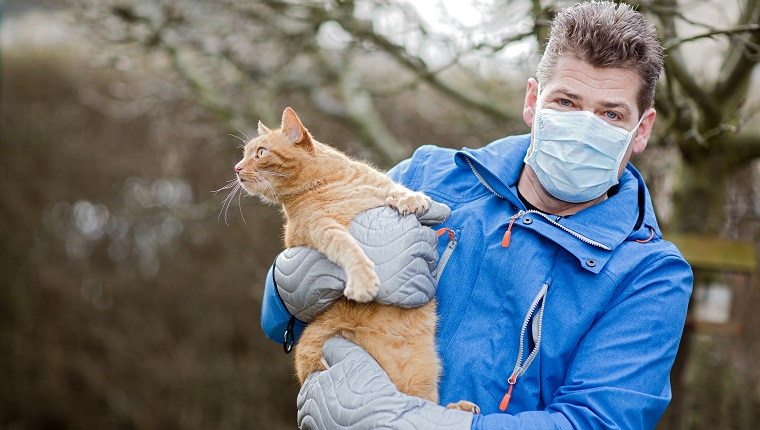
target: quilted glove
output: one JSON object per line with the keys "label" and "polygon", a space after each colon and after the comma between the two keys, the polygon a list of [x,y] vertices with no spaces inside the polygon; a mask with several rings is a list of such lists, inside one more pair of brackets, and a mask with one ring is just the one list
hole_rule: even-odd
{"label": "quilted glove", "polygon": [[330,369],[314,373],[307,378],[297,398],[297,420],[300,430],[325,429],[413,429],[417,430],[450,429],[471,429],[472,413],[442,407],[428,401],[399,392],[379,365],[365,350],[349,341],[339,337],[328,339],[323,348],[323,355]]}
{"label": "quilted glove", "polygon": [[[375,302],[409,308],[423,305],[429,302],[434,296],[437,285],[436,268],[438,258],[436,234],[432,229],[425,227],[442,223],[450,217],[450,209],[444,204],[434,202],[426,212],[417,216],[403,216],[390,207],[381,207],[362,212],[352,222],[348,229],[374,264],[381,283]],[[299,320],[307,323],[311,321],[342,295],[346,277],[344,270],[328,260],[326,256],[317,250],[306,247],[287,248],[276,258],[273,269],[275,286],[279,295],[289,313]]]}

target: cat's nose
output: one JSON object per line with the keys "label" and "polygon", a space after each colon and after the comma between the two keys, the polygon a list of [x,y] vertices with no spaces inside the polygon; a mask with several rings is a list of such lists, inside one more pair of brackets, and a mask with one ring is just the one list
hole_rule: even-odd
{"label": "cat's nose", "polygon": [[236,173],[238,173],[238,175],[243,168],[241,165],[236,165],[234,168]]}

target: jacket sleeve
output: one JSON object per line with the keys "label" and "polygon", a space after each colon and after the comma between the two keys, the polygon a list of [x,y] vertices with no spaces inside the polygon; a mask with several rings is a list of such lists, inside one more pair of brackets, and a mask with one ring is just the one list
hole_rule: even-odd
{"label": "jacket sleeve", "polygon": [[569,362],[563,383],[553,394],[553,399],[543,411],[524,412],[513,415],[497,414],[476,417],[472,428],[478,430],[513,429],[654,429],[671,398],[669,375],[680,342],[693,280],[691,269],[676,251],[665,255],[659,254],[633,269],[629,280],[623,280],[621,293],[616,295],[579,343]]}
{"label": "jacket sleeve", "polygon": [[410,169],[412,158],[410,158],[402,161],[392,168],[386,173],[390,178],[396,182],[404,184],[409,184]]}
{"label": "jacket sleeve", "polygon": [[294,318],[287,310],[276,290],[273,274],[273,267],[270,268],[266,278],[265,287],[262,303],[261,320],[262,329],[268,338],[277,342],[283,342],[286,329],[291,319],[294,319],[294,325],[293,330],[295,343],[297,341],[306,324]]}

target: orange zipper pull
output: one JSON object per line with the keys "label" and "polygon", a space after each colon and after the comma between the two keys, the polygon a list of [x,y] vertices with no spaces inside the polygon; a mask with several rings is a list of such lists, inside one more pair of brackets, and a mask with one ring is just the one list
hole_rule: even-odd
{"label": "orange zipper pull", "polygon": [[448,233],[449,237],[449,241],[453,241],[455,238],[455,233],[449,228],[441,228],[436,231],[437,237],[441,237],[444,233]]}
{"label": "orange zipper pull", "polygon": [[512,393],[513,387],[516,381],[516,376],[514,373],[509,379],[509,384],[510,384],[508,392],[506,393],[501,402],[499,408],[502,411],[506,411],[507,408],[511,399],[511,395]]}
{"label": "orange zipper pull", "polygon": [[515,215],[511,217],[511,220],[508,226],[508,228],[503,237],[502,242],[502,247],[504,248],[508,248],[510,244],[511,236],[511,229],[515,221],[518,216],[516,213]]}

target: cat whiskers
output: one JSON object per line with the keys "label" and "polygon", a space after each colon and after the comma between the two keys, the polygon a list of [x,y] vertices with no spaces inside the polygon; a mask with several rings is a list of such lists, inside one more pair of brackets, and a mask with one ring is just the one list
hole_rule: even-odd
{"label": "cat whiskers", "polygon": [[221,191],[236,186],[234,185],[239,185],[239,183],[238,179],[233,179],[228,181],[227,185],[224,186],[216,190],[212,191],[212,193],[216,194]]}
{"label": "cat whiskers", "polygon": [[239,129],[236,128],[236,130],[244,136],[248,141],[252,140],[247,134]]}
{"label": "cat whiskers", "polygon": [[234,134],[227,134],[243,142],[242,145],[237,145],[238,148],[243,148],[251,139],[247,134],[238,129],[236,129],[238,132],[242,134],[245,138],[245,139],[241,137]]}
{"label": "cat whiskers", "polygon": [[[227,219],[227,212],[233,200],[236,193],[241,190],[242,186],[238,180],[234,179],[235,180],[228,181],[228,184],[213,192],[215,194],[223,190],[227,189],[232,188],[231,190],[225,198],[222,203],[222,207],[218,215],[218,223],[221,219],[222,212],[224,213],[225,219],[225,224],[229,226]],[[240,197],[241,193],[239,195],[239,207],[242,220],[247,224],[243,215],[242,208],[240,204]]]}
{"label": "cat whiskers", "polygon": [[237,144],[236,147],[239,148],[244,148],[248,141],[236,135],[232,134],[228,134],[228,135],[240,140],[243,143],[241,144]]}
{"label": "cat whiskers", "polygon": [[245,193],[241,192],[238,195],[238,200],[239,210],[241,217],[241,218],[246,226],[247,224],[247,223],[245,219],[242,210],[241,196]]}
{"label": "cat whiskers", "polygon": [[[258,175],[253,178],[253,182],[257,184],[263,184],[268,190],[272,195],[274,200],[277,201],[277,195],[274,189],[274,188],[269,181],[259,175]],[[260,173],[269,173],[259,170]],[[274,174],[277,175],[282,175],[280,174]]]}

